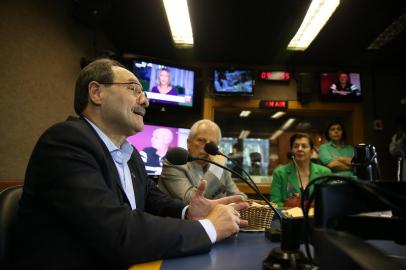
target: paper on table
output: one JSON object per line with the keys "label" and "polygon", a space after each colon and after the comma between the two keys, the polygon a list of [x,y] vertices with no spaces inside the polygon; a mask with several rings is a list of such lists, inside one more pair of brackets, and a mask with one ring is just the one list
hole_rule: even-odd
{"label": "paper on table", "polygon": [[[290,217],[303,217],[303,213],[301,208],[298,207],[294,207],[289,209],[283,210],[282,211],[282,212],[285,216]],[[314,216],[314,208],[310,208],[309,211],[309,216]]]}

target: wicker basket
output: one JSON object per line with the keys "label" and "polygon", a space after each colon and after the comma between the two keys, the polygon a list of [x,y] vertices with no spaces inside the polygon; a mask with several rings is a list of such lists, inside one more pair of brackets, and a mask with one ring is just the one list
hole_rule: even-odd
{"label": "wicker basket", "polygon": [[[272,220],[274,215],[274,211],[267,205],[262,201],[253,200],[249,200],[250,207],[239,211],[242,219],[248,220],[248,227],[241,228],[244,231],[262,231],[266,228],[270,228]],[[277,206],[273,204],[273,206]]]}

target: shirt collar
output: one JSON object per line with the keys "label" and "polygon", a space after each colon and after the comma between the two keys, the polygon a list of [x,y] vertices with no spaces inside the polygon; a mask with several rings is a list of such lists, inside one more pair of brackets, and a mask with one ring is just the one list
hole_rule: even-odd
{"label": "shirt collar", "polygon": [[[329,141],[328,144],[333,147],[336,148],[338,147],[332,142],[334,141]],[[343,147],[344,145],[343,141],[340,146]]]}
{"label": "shirt collar", "polygon": [[95,125],[95,124],[85,117],[84,118],[94,129],[100,138],[104,143],[115,161],[121,164],[122,163],[127,162],[130,158],[134,149],[133,148],[130,143],[126,140],[124,142],[120,147],[120,149],[116,147],[116,146],[106,134]]}

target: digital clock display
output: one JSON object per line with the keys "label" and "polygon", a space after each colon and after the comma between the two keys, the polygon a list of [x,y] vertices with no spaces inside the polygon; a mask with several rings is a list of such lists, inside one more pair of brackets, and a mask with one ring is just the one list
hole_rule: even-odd
{"label": "digital clock display", "polygon": [[290,73],[289,72],[281,71],[260,71],[259,76],[259,78],[262,80],[275,81],[289,81],[291,77]]}

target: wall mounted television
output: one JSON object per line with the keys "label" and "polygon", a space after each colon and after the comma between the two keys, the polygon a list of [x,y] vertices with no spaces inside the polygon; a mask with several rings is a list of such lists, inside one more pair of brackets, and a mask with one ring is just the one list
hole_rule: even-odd
{"label": "wall mounted television", "polygon": [[362,100],[362,94],[360,78],[360,73],[343,72],[341,71],[339,72],[324,72],[320,74],[320,88],[321,100],[326,101],[333,101],[354,102]]}
{"label": "wall mounted television", "polygon": [[167,150],[172,147],[181,147],[187,149],[187,138],[189,134],[189,129],[155,125],[148,125],[146,124],[143,131],[127,138],[128,141],[139,151],[145,166],[148,175],[161,175],[163,158],[166,154]]}
{"label": "wall mounted television", "polygon": [[213,93],[216,95],[239,95],[252,96],[254,93],[254,80],[253,71],[249,69],[213,69]]}
{"label": "wall mounted television", "polygon": [[151,105],[155,104],[162,105],[168,105],[172,107],[194,107],[195,85],[195,71],[191,69],[177,67],[149,61],[139,60],[134,60],[132,64],[132,70],[143,86]]}

